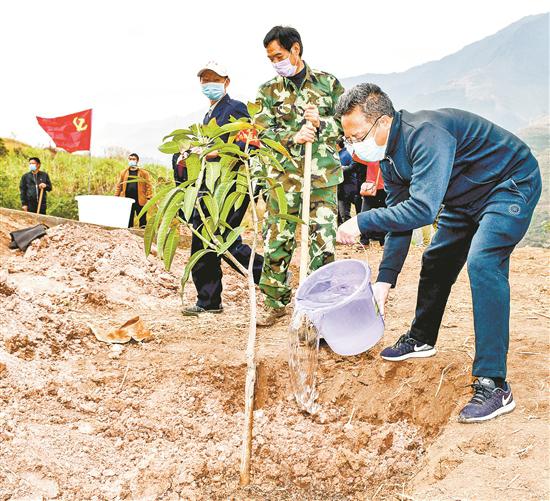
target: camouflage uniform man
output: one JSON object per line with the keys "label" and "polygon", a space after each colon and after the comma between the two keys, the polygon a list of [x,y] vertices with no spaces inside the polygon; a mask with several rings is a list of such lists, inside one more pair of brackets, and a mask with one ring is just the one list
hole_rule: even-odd
{"label": "camouflage uniform man", "polygon": [[[337,185],[344,179],[335,143],[341,135],[340,125],[333,117],[337,100],[343,92],[342,86],[334,76],[311,68],[301,59],[303,47],[299,33],[293,28],[276,26],[265,36],[264,43],[268,57],[279,75],[259,88],[258,103],[263,107],[258,116],[258,123],[267,128],[262,137],[278,141],[288,150],[296,165],[278,153],[277,158],[284,169],[283,173],[269,165],[267,175],[281,183],[285,189],[289,215],[301,216],[302,190],[305,144],[312,141],[312,181],[310,219],[310,270],[313,271],[334,260],[337,213]],[[274,215],[279,212],[276,196],[271,191],[267,201],[267,211],[272,217],[267,219],[266,243],[264,251],[264,263],[260,287],[265,296],[265,308],[258,317],[258,325],[272,325],[276,320],[284,315],[285,307],[291,300],[291,289],[288,283],[288,269],[296,244],[296,223],[288,222],[282,232]]]}

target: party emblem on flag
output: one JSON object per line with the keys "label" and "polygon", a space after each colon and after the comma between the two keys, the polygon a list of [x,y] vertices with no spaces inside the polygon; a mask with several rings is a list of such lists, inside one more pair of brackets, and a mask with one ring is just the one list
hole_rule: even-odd
{"label": "party emblem on flag", "polygon": [[90,151],[91,135],[92,108],[83,111],[64,116],[52,118],[48,118],[36,117],[39,124],[52,139],[57,147],[72,153],[76,151]]}

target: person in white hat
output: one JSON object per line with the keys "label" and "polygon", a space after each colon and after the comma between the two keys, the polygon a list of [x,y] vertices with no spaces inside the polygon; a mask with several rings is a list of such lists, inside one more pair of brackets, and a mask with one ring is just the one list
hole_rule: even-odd
{"label": "person in white hat", "polygon": [[[203,120],[203,124],[208,124],[213,118],[219,126],[229,123],[231,117],[238,119],[242,117],[249,117],[246,105],[240,101],[231,99],[227,92],[227,88],[230,82],[228,72],[225,67],[214,61],[209,61],[198,73],[203,94],[210,100],[210,107]],[[197,315],[207,312],[220,314],[223,310],[221,297],[222,291],[222,281],[221,258],[214,253],[208,253],[197,262],[192,271],[192,276],[197,292],[197,304],[184,309],[183,314],[188,315]],[[248,245],[244,245],[240,236],[228,250],[243,266],[248,267],[251,251]],[[232,210],[229,214],[227,220],[228,225],[234,228],[239,226],[247,210],[249,199],[248,197],[237,211]],[[263,264],[263,257],[256,254],[254,260],[253,274],[255,281],[259,282]],[[191,249],[191,255],[203,248],[203,242],[193,234]],[[204,224],[196,210],[192,216],[192,223],[197,230]],[[206,157],[210,160],[215,160],[218,156],[217,152],[212,152]],[[237,145],[244,147],[244,143],[236,141]],[[225,261],[234,267],[230,261]]]}

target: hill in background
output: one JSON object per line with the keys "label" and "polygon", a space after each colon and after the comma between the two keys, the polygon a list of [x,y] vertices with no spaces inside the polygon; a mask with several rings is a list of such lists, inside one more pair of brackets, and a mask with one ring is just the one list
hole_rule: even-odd
{"label": "hill in background", "polygon": [[342,80],[347,88],[362,82],[372,82],[381,86],[390,96],[397,108],[403,108],[410,111],[448,107],[460,108],[479,114],[512,131],[516,131],[549,114],[549,13],[525,17],[493,35],[465,47],[461,50],[440,60],[420,65],[401,73],[383,74],[365,74]]}

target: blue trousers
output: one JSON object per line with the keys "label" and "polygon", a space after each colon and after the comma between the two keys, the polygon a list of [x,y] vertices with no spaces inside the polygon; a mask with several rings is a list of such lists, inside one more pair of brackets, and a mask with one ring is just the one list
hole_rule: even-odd
{"label": "blue trousers", "polygon": [[431,244],[423,254],[415,318],[411,327],[411,335],[417,340],[433,346],[436,342],[442,318],[451,288],[466,262],[472,295],[476,353],[473,366],[473,376],[506,378],[506,363],[509,341],[510,291],[508,278],[509,272],[510,255],[529,227],[533,212],[541,193],[542,185],[540,171],[536,162],[531,161],[522,168],[515,170],[511,177],[497,185],[488,195],[463,207],[445,207],[440,216],[438,227]]}

